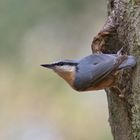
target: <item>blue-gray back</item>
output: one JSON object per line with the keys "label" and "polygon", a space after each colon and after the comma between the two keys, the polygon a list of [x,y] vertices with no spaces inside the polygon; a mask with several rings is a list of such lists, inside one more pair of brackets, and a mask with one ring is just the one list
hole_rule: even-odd
{"label": "blue-gray back", "polygon": [[82,89],[86,88],[88,85],[89,84],[95,84],[97,83],[104,78],[109,75],[112,71],[117,70],[124,69],[126,68],[135,66],[136,62],[135,57],[131,56],[127,56],[129,57],[121,64],[116,66],[115,64],[118,57],[116,54],[95,54],[88,56],[78,61],[77,69],[76,80],[75,78],[75,83],[77,87],[77,88]]}

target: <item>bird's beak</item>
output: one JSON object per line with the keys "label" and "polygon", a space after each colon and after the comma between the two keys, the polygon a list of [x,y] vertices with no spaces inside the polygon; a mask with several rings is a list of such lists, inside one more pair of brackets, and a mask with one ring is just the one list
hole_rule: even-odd
{"label": "bird's beak", "polygon": [[45,67],[51,69],[53,69],[55,67],[51,64],[43,64],[40,66]]}

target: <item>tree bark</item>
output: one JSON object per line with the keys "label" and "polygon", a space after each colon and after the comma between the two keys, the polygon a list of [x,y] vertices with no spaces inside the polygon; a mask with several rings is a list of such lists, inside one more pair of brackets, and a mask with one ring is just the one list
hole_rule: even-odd
{"label": "tree bark", "polygon": [[122,71],[118,84],[118,86],[122,91],[124,94],[124,98],[120,98],[118,95],[118,91],[114,88],[106,89],[108,102],[109,114],[109,121],[111,128],[112,133],[114,140],[140,140],[140,60],[138,56],[140,55],[140,0],[108,0],[108,18],[103,28],[94,39],[92,43],[92,51],[95,52],[100,51],[100,50],[105,53],[116,53],[122,46],[124,52],[132,55],[136,56],[137,60],[137,66],[132,70],[130,69]]}

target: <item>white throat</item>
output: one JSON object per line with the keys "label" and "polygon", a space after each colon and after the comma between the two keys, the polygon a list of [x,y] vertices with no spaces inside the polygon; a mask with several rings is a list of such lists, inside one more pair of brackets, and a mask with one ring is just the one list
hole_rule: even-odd
{"label": "white throat", "polygon": [[67,66],[62,66],[62,68],[60,67],[53,70],[66,81],[72,86],[73,86],[73,82],[75,79],[75,73],[76,69],[75,66],[69,66],[65,65]]}

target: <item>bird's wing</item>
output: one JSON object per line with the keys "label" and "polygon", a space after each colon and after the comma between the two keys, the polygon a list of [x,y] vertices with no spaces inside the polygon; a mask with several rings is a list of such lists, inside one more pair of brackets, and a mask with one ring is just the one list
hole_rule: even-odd
{"label": "bird's wing", "polygon": [[97,84],[98,83],[103,79],[109,75],[111,73],[112,73],[113,70],[115,70],[114,63],[112,60],[110,61],[106,61],[99,64],[98,64],[96,68],[92,69],[91,74],[92,72],[92,77],[91,81],[93,81],[90,83],[94,84]]}
{"label": "bird's wing", "polygon": [[114,68],[115,60],[114,60],[116,57],[109,56],[104,54],[102,55],[103,54],[99,55],[101,54],[97,55],[94,55],[88,56],[84,58],[81,60],[80,61],[77,67],[77,72],[74,84],[77,89],[79,90],[83,90],[83,91],[89,87],[90,87],[91,83],[93,85],[98,83],[99,82],[110,73],[114,70]]}
{"label": "bird's wing", "polygon": [[118,56],[102,54],[101,55],[99,54],[100,55],[95,55],[89,56],[85,58],[83,59],[85,60],[81,60],[80,64],[78,66],[77,70],[78,70],[75,81],[75,85],[76,85],[78,89],[83,90],[88,88],[92,85],[95,85],[101,81],[114,71],[119,70],[119,66],[128,58],[123,56]]}
{"label": "bird's wing", "polygon": [[100,63],[100,66],[98,66],[98,70],[96,75],[97,75],[99,76],[95,76],[96,80],[92,82],[96,83],[95,84],[99,82],[106,77],[111,73],[114,71],[116,71],[122,68],[119,68],[121,64],[128,60],[128,56],[124,55],[119,55],[121,56],[113,57],[114,58],[111,57],[108,61],[108,59],[103,61],[103,62]]}

